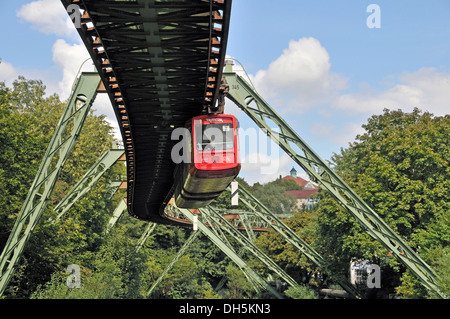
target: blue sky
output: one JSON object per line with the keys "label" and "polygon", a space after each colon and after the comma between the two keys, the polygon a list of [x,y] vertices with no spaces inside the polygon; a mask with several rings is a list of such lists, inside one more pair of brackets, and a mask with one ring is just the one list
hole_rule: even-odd
{"label": "blue sky", "polygon": [[[259,92],[321,157],[326,159],[353,140],[356,135],[363,132],[361,127],[371,115],[381,113],[384,107],[410,111],[415,106],[438,115],[449,114],[450,86],[450,0],[411,1],[401,0],[372,1],[354,0],[339,1],[267,0],[234,0],[233,5],[227,54],[242,62]],[[33,79],[42,79],[51,93],[55,92],[65,98],[79,66],[88,56],[73,26],[68,23],[64,9],[58,0],[17,0],[0,2],[0,8],[3,13],[0,23],[0,56],[3,62],[0,66],[0,81],[5,80],[8,84],[20,74]],[[241,175],[250,181],[268,181],[281,174],[286,176],[293,165],[300,170],[283,152],[272,152],[272,160],[278,159],[278,170],[266,174],[256,165],[244,165]],[[366,10],[370,4],[377,4],[380,9],[380,28],[369,28],[365,22],[372,13]],[[114,122],[113,113],[107,99],[101,97],[94,105],[98,112],[105,114]],[[255,126],[227,102],[226,110],[237,114],[244,129]],[[84,69],[91,68],[88,62]]]}
{"label": "blue sky", "polygon": [[[242,0],[233,2],[232,22],[228,50],[229,54],[239,56],[250,72],[255,71],[277,58],[290,40],[296,40],[303,37],[313,37],[319,40],[329,53],[334,71],[348,75],[357,84],[361,81],[366,81],[376,85],[379,79],[385,77],[387,72],[396,73],[416,70],[425,65],[440,65],[448,67],[450,24],[448,17],[450,10],[450,1],[442,0],[420,1],[402,0],[378,1],[374,2],[357,0],[339,1],[311,1],[283,0],[274,5],[273,1]],[[381,10],[381,29],[369,29],[366,25],[366,19],[371,14],[366,12],[366,7],[372,3],[378,4]]]}

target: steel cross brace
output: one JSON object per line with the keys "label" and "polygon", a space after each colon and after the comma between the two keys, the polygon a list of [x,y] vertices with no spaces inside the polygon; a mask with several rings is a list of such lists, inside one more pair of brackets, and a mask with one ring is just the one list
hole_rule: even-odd
{"label": "steel cross brace", "polygon": [[226,232],[234,238],[244,247],[249,251],[262,262],[270,269],[276,273],[291,286],[298,286],[298,283],[282,269],[257,247],[246,237],[238,230],[227,220],[217,210],[211,206],[209,206],[204,208],[200,208],[201,213],[208,216],[212,219],[214,223],[214,227],[219,227],[223,228]]}
{"label": "steel cross brace", "polygon": [[[220,227],[209,227],[213,235],[216,236],[217,242],[222,241],[223,245],[234,251],[234,249],[228,240],[224,233]],[[260,292],[264,287],[256,281],[252,279],[252,275],[247,273],[247,269],[240,266],[242,264],[246,265],[242,260],[242,263],[236,263],[241,270],[257,292]],[[186,216],[182,213],[181,209],[173,205],[167,205],[166,208],[166,213],[175,218],[186,218]],[[204,215],[202,217],[202,223],[205,224],[211,225],[214,223],[210,220],[208,216]],[[241,248],[237,254],[240,259],[243,254],[245,249],[241,247]],[[223,285],[226,280],[226,274],[222,279],[219,285]],[[220,288],[216,288],[216,292],[217,290]]]}
{"label": "steel cross brace", "polygon": [[136,248],[136,252],[137,252],[141,249],[144,244],[155,228],[156,227],[156,223],[151,223],[149,222],[144,232],[139,239]]}
{"label": "steel cross brace", "polygon": [[[202,221],[198,220],[198,228],[219,248],[234,262],[235,262],[240,269],[243,270],[246,275],[251,282],[256,283],[261,287],[269,291],[273,295],[282,300],[282,296],[262,278],[252,269],[248,266],[245,262],[234,250],[231,246],[226,244],[223,240],[212,231],[210,227],[206,226]],[[193,223],[194,221],[194,214],[188,209],[180,208],[176,208],[189,220]]]}
{"label": "steel cross brace", "polygon": [[[324,271],[330,274],[328,264],[324,258],[303,240],[274,214],[260,202],[242,186],[239,187],[240,197],[240,201],[248,207],[252,211],[272,227],[279,235],[303,254],[318,267]],[[346,279],[341,276],[334,274],[333,278],[351,295],[356,298],[361,298],[360,294]]]}
{"label": "steel cross brace", "polygon": [[127,208],[126,202],[125,199],[122,199],[118,204],[113,212],[112,216],[109,221],[107,227],[105,231],[105,233],[109,233],[114,226],[115,224],[122,214]]}
{"label": "steel cross brace", "polygon": [[[223,242],[227,246],[234,250],[233,246],[228,239],[225,232],[225,228],[218,224],[211,215],[203,213],[201,214],[202,222],[206,225],[208,225],[209,229],[213,231],[215,235],[219,237]],[[247,279],[253,287],[258,293],[265,289],[263,285],[258,281],[255,280],[252,275],[249,271],[250,268],[240,268],[242,272],[243,272]],[[227,275],[225,274],[214,291],[218,291],[221,287],[225,283],[227,279]],[[237,254],[242,258],[245,255],[246,247],[242,246],[237,250]],[[251,238],[251,234],[247,232],[248,238],[249,239]]]}
{"label": "steel cross brace", "polygon": [[[263,231],[268,229],[271,226],[263,220],[258,216],[252,212],[248,211],[245,211],[237,209],[222,209],[214,208],[219,212],[226,215],[228,214],[233,215],[237,215],[240,217],[237,219],[234,218],[228,221],[236,228],[240,230],[245,230],[249,238],[253,239],[256,237],[255,232],[258,231]],[[283,216],[288,217],[292,217],[294,214],[283,214]]]}
{"label": "steel cross brace", "polygon": [[[239,218],[240,224],[242,224],[244,228],[248,238],[252,243],[255,240],[256,236],[255,232],[253,230],[252,225],[252,221],[249,220],[249,217],[247,213],[242,212],[242,213],[239,214]],[[223,218],[222,214],[221,217]],[[237,228],[232,227],[235,229]]]}
{"label": "steel cross brace", "polygon": [[[221,239],[225,245],[227,245],[230,249],[235,250],[230,242],[227,237],[223,227],[217,227],[212,217],[207,214],[201,214],[202,222],[206,225],[208,225],[209,229],[213,231],[213,233]],[[240,267],[240,269],[244,274],[247,279],[253,287],[256,292],[259,293],[266,288],[261,283],[263,279],[259,281],[255,279],[251,272],[251,268],[244,268]],[[219,291],[221,287],[226,282],[227,278],[227,274],[224,275],[215,290],[215,291]],[[244,256],[246,248],[242,245],[237,251],[237,255],[241,258]]]}
{"label": "steel cross brace", "polygon": [[[447,298],[439,287],[436,273],[419,256],[416,252],[412,249],[378,216],[373,209],[364,202],[301,138],[249,84],[240,76],[232,71],[232,65],[227,63],[223,76],[229,87],[227,97],[239,107],[275,142],[299,165],[307,172],[311,179],[319,184],[334,197],[336,201],[350,213],[374,239],[378,241],[404,264],[418,279],[423,285],[443,298]],[[278,133],[265,120],[270,120],[277,125]],[[249,106],[251,102],[255,102],[256,107]],[[299,149],[302,154],[298,154],[294,147]]]}
{"label": "steel cross brace", "polygon": [[53,210],[59,213],[56,218],[58,220],[69,210],[71,206],[89,191],[106,171],[119,160],[124,153],[124,149],[110,149],[102,155],[99,159],[85,174],[78,182],[60,202]]}
{"label": "steel cross brace", "polygon": [[172,268],[175,264],[184,254],[194,240],[196,239],[200,232],[198,231],[192,231],[192,233],[191,234],[187,240],[183,245],[169,264],[158,278],[153,284],[147,293],[147,297],[149,297],[153,292],[157,285],[159,284]]}
{"label": "steel cross brace", "polygon": [[[77,140],[85,120],[99,88],[100,83],[100,76],[95,72],[84,72],[77,78],[66,107],[57,125],[53,136],[42,160],[38,171],[28,193],[11,233],[0,257],[0,296],[3,294],[17,267],[20,258],[33,230],[37,224],[50,198],[55,184],[63,166],[75,144]],[[68,127],[69,123],[73,123],[73,129],[69,132]]]}

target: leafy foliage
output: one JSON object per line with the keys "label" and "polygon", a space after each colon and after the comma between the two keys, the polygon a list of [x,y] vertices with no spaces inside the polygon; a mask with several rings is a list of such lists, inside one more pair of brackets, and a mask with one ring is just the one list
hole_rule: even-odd
{"label": "leafy foliage", "polygon": [[[157,225],[141,249],[136,251],[136,245],[147,224],[124,214],[108,234],[105,230],[115,206],[126,195],[119,190],[110,198],[108,184],[126,174],[125,165],[117,162],[83,198],[74,205],[59,223],[48,223],[47,219],[55,217],[54,207],[110,145],[113,140],[110,126],[103,116],[95,116],[92,111],[87,118],[77,144],[64,167],[49,203],[26,248],[19,267],[5,293],[5,298],[91,298],[147,298],[147,293],[189,236],[190,230],[161,225]],[[333,156],[334,168],[359,195],[436,270],[445,293],[450,294],[450,262],[449,258],[450,226],[450,167],[450,116],[437,117],[416,110],[411,113],[385,110],[384,114],[371,117],[364,127],[367,132],[357,137],[357,141]],[[398,294],[406,298],[433,298],[403,266],[365,232],[358,223],[328,195],[321,191],[317,211],[298,211],[295,197],[286,195],[285,190],[299,189],[294,182],[276,180],[266,184],[249,185],[242,179],[237,180],[275,214],[291,213],[293,217],[283,220],[291,229],[330,262],[330,272],[325,277],[316,266],[273,231],[258,234],[255,244],[302,286],[284,291],[289,298],[317,298],[316,290],[333,282],[333,274],[347,274],[350,259],[356,257],[378,263],[382,268],[382,286],[385,292]],[[43,82],[19,77],[10,89],[0,82],[0,248],[5,245],[65,104],[57,95],[46,96]],[[204,236],[200,235],[148,298],[259,298],[254,288],[239,268]],[[66,268],[70,263],[81,266],[81,288],[68,289]],[[254,270],[264,278],[272,276],[261,262],[246,253],[242,256]],[[231,209],[229,192],[224,192],[213,204],[220,209]],[[225,283],[219,291],[214,290],[224,279]],[[246,210],[242,202],[238,208]]]}
{"label": "leafy foliage", "polygon": [[[119,163],[104,176],[91,193],[87,195],[67,213],[67,217],[56,225],[45,221],[56,216],[53,209],[55,203],[59,202],[75,183],[97,159],[102,153],[110,147],[113,139],[110,126],[103,116],[95,116],[92,111],[86,120],[78,141],[63,169],[50,202],[25,249],[20,266],[12,280],[6,293],[16,297],[25,297],[30,295],[37,285],[49,280],[52,273],[71,263],[74,256],[98,250],[103,241],[103,230],[109,216],[103,210],[112,204],[106,204],[105,191],[110,181],[125,172],[123,164]],[[5,87],[4,83],[0,83],[0,185],[0,203],[2,208],[0,212],[0,247],[4,246],[39,166],[65,105],[56,95],[45,97],[45,87],[41,81],[28,80],[20,76],[13,84],[12,88]]]}
{"label": "leafy foliage", "polygon": [[300,285],[302,286],[292,287],[288,288],[285,292],[285,294],[291,298],[296,299],[318,299],[318,297],[315,291],[311,289],[306,286]]}
{"label": "leafy foliage", "polygon": [[284,181],[286,180],[277,179],[276,180],[262,185],[258,183],[256,183],[252,186],[250,190],[255,197],[274,214],[285,214],[294,212],[298,210],[296,205],[298,200],[292,195],[286,193],[285,190],[293,190],[302,189],[294,181],[290,180]]}
{"label": "leafy foliage", "polygon": [[[334,154],[333,161],[338,173],[388,224],[398,234],[430,264],[434,265],[443,258],[445,248],[449,245],[450,177],[449,161],[450,157],[450,116],[438,117],[415,109],[412,113],[385,110],[383,115],[372,116],[364,127],[366,131],[347,149],[342,149],[340,154]],[[317,217],[317,233],[315,237],[315,246],[340,269],[344,268],[352,257],[367,259],[383,267],[382,285],[392,294],[400,279],[404,284],[396,291],[406,296],[423,296],[427,294],[420,285],[414,284],[415,279],[407,273],[399,279],[398,272],[402,273],[406,270],[377,242],[372,239],[350,215],[339,206],[328,195],[322,194]]]}

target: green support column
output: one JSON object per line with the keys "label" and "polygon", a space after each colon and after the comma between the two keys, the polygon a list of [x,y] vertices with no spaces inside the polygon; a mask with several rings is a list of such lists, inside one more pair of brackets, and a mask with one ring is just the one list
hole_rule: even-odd
{"label": "green support column", "polygon": [[[75,83],[67,105],[61,117],[41,163],[37,174],[33,182],[11,233],[0,257],[0,295],[2,295],[13,275],[26,244],[33,230],[37,224],[50,198],[53,188],[62,168],[77,140],[86,117],[95,98],[100,82],[100,76],[95,72],[84,72],[77,78]],[[71,122],[74,125],[70,132],[66,129]]]}
{"label": "green support column", "polygon": [[115,209],[112,216],[109,221],[105,232],[108,233],[109,233],[114,226],[115,224],[122,214],[127,208],[127,207],[125,199],[122,199],[118,204]]}
{"label": "green support column", "polygon": [[248,214],[244,213],[240,213],[242,214],[239,214],[239,220],[243,226],[247,235],[247,238],[252,242],[255,240],[256,236],[255,232],[253,230],[251,221],[248,218]]}
{"label": "green support column", "polygon": [[141,249],[144,244],[155,228],[156,227],[156,223],[151,223],[149,222],[144,232],[139,239],[136,248],[136,252],[137,252]]}
{"label": "green support column", "polygon": [[[223,227],[216,227],[213,219],[207,214],[202,214],[202,223],[208,226],[211,231],[221,240],[224,245],[228,246],[231,250],[235,251],[235,250],[229,241],[224,231]],[[245,267],[241,267],[237,264],[239,268],[244,274],[247,279],[253,287],[257,293],[262,293],[260,292],[266,288],[261,284],[261,280],[255,280],[254,277],[249,271],[250,268]],[[215,289],[215,291],[219,291],[227,279],[226,273],[222,278],[218,285]],[[245,247],[241,246],[237,252],[237,254],[242,260],[242,257],[245,253]],[[211,225],[215,225],[212,228]]]}
{"label": "green support column", "polygon": [[[423,261],[416,252],[409,247],[371,208],[326,164],[275,111],[243,78],[232,71],[232,64],[227,64],[223,75],[229,87],[228,97],[239,107],[273,140],[299,165],[307,172],[311,179],[316,182],[333,196],[337,202],[351,214],[373,238],[378,241],[404,264],[418,279],[425,287],[435,292],[441,297],[446,298],[438,284],[437,276],[430,266]],[[273,122],[277,127],[273,129]],[[269,126],[267,119],[271,122]],[[300,150],[300,155],[296,150]]]}

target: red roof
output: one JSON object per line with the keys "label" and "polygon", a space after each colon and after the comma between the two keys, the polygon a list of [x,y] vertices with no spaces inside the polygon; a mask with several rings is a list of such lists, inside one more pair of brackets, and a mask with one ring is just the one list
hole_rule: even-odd
{"label": "red roof", "polygon": [[282,180],[292,180],[296,182],[296,184],[302,187],[305,186],[308,182],[308,181],[300,177],[294,177],[290,175],[283,177]]}
{"label": "red roof", "polygon": [[301,199],[307,198],[310,196],[316,193],[317,193],[318,189],[310,189],[306,190],[289,190],[285,192],[292,195],[294,195],[296,198]]}

